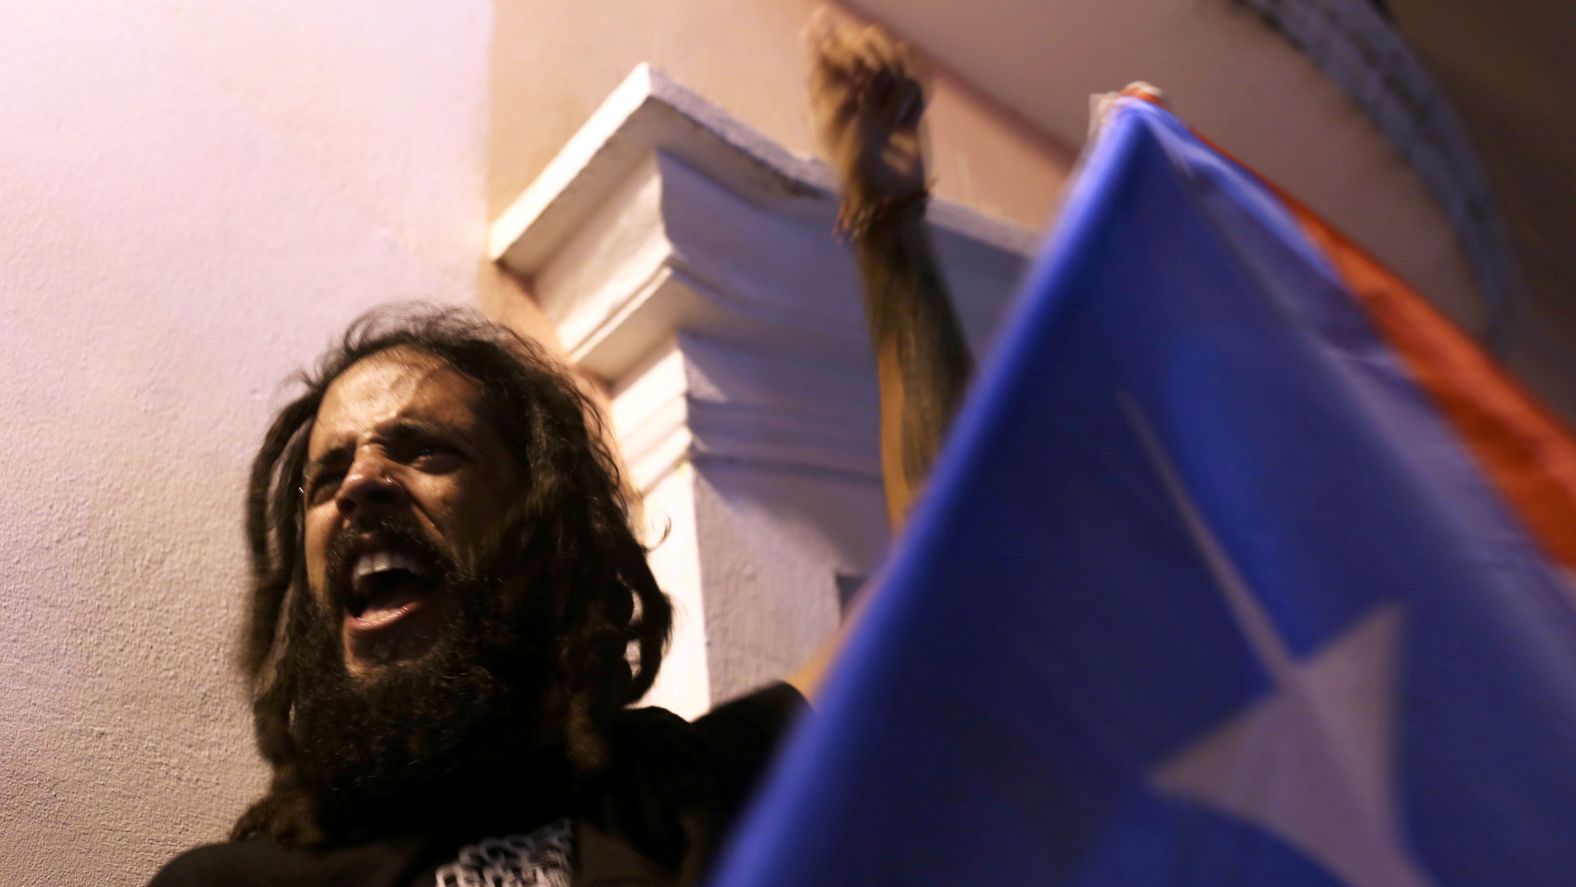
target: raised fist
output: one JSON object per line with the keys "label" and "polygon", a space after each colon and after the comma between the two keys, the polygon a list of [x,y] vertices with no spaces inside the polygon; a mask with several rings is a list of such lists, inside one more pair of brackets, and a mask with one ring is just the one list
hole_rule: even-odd
{"label": "raised fist", "polygon": [[805,35],[809,56],[810,104],[821,151],[839,178],[844,194],[844,215],[877,212],[882,208],[922,198],[927,188],[921,120],[926,102],[926,75],[911,50],[874,25],[858,26],[838,22],[823,8],[814,15]]}

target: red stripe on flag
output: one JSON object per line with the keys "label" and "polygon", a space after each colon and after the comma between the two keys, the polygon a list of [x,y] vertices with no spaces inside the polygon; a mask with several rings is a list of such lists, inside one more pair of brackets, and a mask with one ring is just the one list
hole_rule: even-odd
{"label": "red stripe on flag", "polygon": [[1419,384],[1426,391],[1538,541],[1564,567],[1576,570],[1576,442],[1562,424],[1506,373],[1459,328],[1369,254],[1293,198],[1275,191],[1297,218],[1308,237],[1323,250],[1352,294]]}
{"label": "red stripe on flag", "polygon": [[[1325,253],[1361,308],[1445,418],[1533,536],[1554,559],[1568,570],[1576,570],[1576,441],[1562,423],[1508,375],[1473,340],[1375,258],[1296,199],[1195,130],[1196,138],[1252,175],[1285,204],[1311,241]],[[1137,90],[1123,94],[1165,107],[1163,99]]]}

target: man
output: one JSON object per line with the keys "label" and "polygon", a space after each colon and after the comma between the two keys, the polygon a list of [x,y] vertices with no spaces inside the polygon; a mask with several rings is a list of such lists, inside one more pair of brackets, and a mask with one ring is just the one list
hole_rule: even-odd
{"label": "man", "polygon": [[[243,665],[252,690],[259,748],[274,772],[268,792],[238,820],[229,843],[192,850],[166,867],[154,884],[693,884],[802,697],[788,684],[774,685],[689,724],[660,709],[627,710],[652,685],[672,618],[630,525],[622,489],[591,404],[535,345],[464,311],[377,312],[356,323],[274,421],[254,464],[247,500],[253,595]],[[920,486],[963,386],[969,360],[925,244],[922,217],[926,193],[918,126],[924,95],[904,55],[879,33],[819,26],[811,90],[823,140],[847,188],[843,223],[860,261],[882,388],[883,470],[894,520],[900,520]],[[794,683],[811,688],[820,669],[812,666]]]}
{"label": "man", "polygon": [[615,875],[659,883],[695,872],[724,816],[735,807],[799,697],[785,686],[773,688],[689,726],[660,710],[622,711],[649,689],[662,655],[671,615],[628,522],[616,471],[579,390],[534,345],[463,311],[377,313],[357,324],[308,381],[307,392],[279,413],[255,462],[249,498],[254,585],[246,661],[261,751],[275,771],[268,793],[239,819],[230,844],[201,849],[168,867],[157,883],[460,883],[501,871],[525,883],[571,883],[592,883]]}

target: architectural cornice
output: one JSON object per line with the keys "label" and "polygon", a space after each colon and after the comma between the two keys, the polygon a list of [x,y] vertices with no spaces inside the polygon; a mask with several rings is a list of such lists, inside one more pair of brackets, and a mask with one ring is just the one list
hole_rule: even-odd
{"label": "architectural cornice", "polygon": [[[794,155],[647,65],[637,67],[491,229],[492,254],[509,270],[526,281],[576,364],[607,381],[614,394],[613,423],[638,489],[647,490],[686,457],[744,460],[823,472],[876,477],[875,390],[855,268],[848,248],[831,237],[839,203],[821,163]],[[1034,241],[1032,234],[940,201],[929,212],[933,241],[971,342],[980,350],[999,321]]]}
{"label": "architectural cornice", "polygon": [[[678,612],[668,663],[648,700],[687,715],[797,667],[840,618],[847,576],[869,575],[887,545],[886,510],[880,482],[876,385],[854,264],[848,247],[831,236],[838,203],[822,165],[790,153],[654,70],[642,65],[632,73],[491,229],[492,254],[506,269],[525,280],[574,362],[608,383],[612,428],[653,532],[652,569]],[[1000,321],[1035,241],[1031,234],[942,201],[928,212],[931,240],[971,344],[980,351]]]}
{"label": "architectural cornice", "polygon": [[[852,260],[829,236],[838,210],[830,176],[821,163],[794,155],[654,69],[638,66],[490,229],[492,257],[527,283],[560,332],[573,360],[614,381],[675,328],[710,334],[735,342],[805,349],[822,359],[849,362],[848,349],[864,339]],[[1033,234],[940,200],[929,212],[935,242],[955,291],[967,293],[982,274],[1011,281],[1034,246]],[[1005,291],[959,300],[965,324],[978,342],[1000,314]]]}

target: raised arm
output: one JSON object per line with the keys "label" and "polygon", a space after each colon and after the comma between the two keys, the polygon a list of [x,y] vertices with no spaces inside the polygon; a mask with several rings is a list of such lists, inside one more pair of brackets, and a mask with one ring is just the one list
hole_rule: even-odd
{"label": "raised arm", "polygon": [[[926,101],[923,79],[913,57],[879,28],[839,26],[823,14],[818,15],[809,32],[811,105],[822,150],[840,180],[844,202],[838,225],[852,245],[861,279],[864,305],[876,360],[880,399],[880,433],[883,480],[893,534],[900,532],[912,504],[919,497],[965,391],[973,364],[932,252],[924,222],[928,191],[921,120]],[[808,697],[814,695],[850,626],[852,619],[788,681]]]}
{"label": "raised arm", "polygon": [[922,72],[908,50],[878,28],[842,26],[819,14],[809,31],[811,107],[823,153],[839,178],[844,200],[839,226],[852,245],[862,283],[864,306],[877,363],[883,476],[892,528],[898,532],[923,486],[962,397],[972,368],[970,356],[933,255],[924,222],[928,188],[921,121],[926,102]]}

